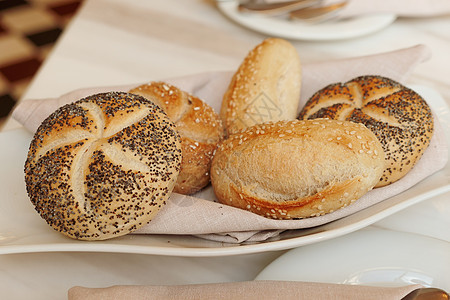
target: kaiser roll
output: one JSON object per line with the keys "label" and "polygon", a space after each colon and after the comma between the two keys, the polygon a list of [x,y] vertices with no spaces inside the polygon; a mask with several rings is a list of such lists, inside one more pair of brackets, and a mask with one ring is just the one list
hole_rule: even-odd
{"label": "kaiser roll", "polygon": [[37,211],[48,224],[56,230],[72,238],[84,240],[102,240],[120,236],[133,231],[149,222],[165,203],[172,191],[179,172],[181,160],[181,150],[180,139],[174,125],[161,109],[143,97],[127,93],[109,92],[90,96],[60,108],[50,115],[38,128],[31,142],[25,165],[25,181],[28,194]]}
{"label": "kaiser roll", "polygon": [[362,76],[344,83],[332,84],[315,93],[308,101],[299,115],[299,119],[329,118],[339,120],[346,120],[361,123],[374,132],[383,146],[387,162],[386,168],[377,187],[384,186],[397,181],[410,171],[429,145],[433,132],[433,116],[430,108],[422,97],[414,91],[391,79],[379,76]]}
{"label": "kaiser roll", "polygon": [[161,107],[167,114],[170,119],[175,123],[177,130],[181,137],[182,155],[182,160],[180,173],[173,192],[184,194],[192,194],[198,191],[210,183],[210,175],[209,175],[212,157],[218,142],[223,138],[224,132],[223,126],[218,114],[207,104],[198,98],[172,85],[162,82],[150,82],[152,83],[142,85],[131,90],[129,92],[143,96]]}
{"label": "kaiser roll", "polygon": [[216,195],[219,202],[247,210],[268,218],[281,219],[291,219],[312,217],[332,212],[350,204],[358,199],[377,184],[385,167],[384,153],[381,145],[374,134],[363,125],[345,121],[319,119],[310,121],[282,121],[256,125],[233,135],[219,145],[214,156],[211,171],[211,181]]}

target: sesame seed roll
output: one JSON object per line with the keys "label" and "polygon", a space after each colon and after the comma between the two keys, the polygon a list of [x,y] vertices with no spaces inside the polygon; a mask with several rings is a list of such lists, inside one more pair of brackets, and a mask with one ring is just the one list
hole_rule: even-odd
{"label": "sesame seed roll", "polygon": [[224,131],[219,115],[213,109],[213,108],[200,99],[170,84],[163,82],[150,82],[150,83],[139,86],[128,92],[143,96],[161,107],[168,116],[175,124],[177,130],[181,137],[182,157],[181,170],[174,188],[174,192],[188,195],[197,192],[209,184],[210,180],[210,169],[212,157],[218,142],[223,139]]}

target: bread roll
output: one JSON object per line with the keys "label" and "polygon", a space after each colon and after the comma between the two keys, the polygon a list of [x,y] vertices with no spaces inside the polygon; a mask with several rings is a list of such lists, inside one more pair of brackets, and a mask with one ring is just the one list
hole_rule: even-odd
{"label": "bread roll", "polygon": [[265,40],[251,51],[244,60],[233,77],[223,98],[220,114],[228,134],[237,132],[247,127],[269,121],[292,120],[296,118],[300,98],[301,76],[301,66],[299,56],[294,46],[284,39],[270,38]]}
{"label": "bread roll", "polygon": [[177,130],[181,137],[182,155],[182,160],[180,173],[173,192],[184,194],[192,194],[200,190],[210,182],[210,175],[209,175],[212,157],[218,142],[223,138],[224,132],[223,126],[218,114],[208,105],[198,98],[172,85],[162,82],[152,82],[133,89],[128,92],[143,96],[161,107],[167,114],[170,119],[175,123]]}
{"label": "bread roll", "polygon": [[346,206],[357,200],[374,186],[379,180],[385,166],[383,149],[375,135],[362,124],[331,120],[320,119],[311,121],[285,121],[256,125],[236,134],[232,135],[218,146],[211,168],[211,181],[218,200],[222,203],[248,210],[268,218],[281,219],[305,218],[326,214]]}
{"label": "bread roll", "polygon": [[38,128],[31,142],[25,166],[25,181],[28,194],[37,211],[48,224],[56,230],[69,237],[84,240],[103,240],[127,234],[148,223],[165,203],[172,191],[179,172],[181,161],[181,149],[180,140],[174,125],[160,108],[142,97],[133,94],[111,92],[93,95],[62,107],[49,116]]}
{"label": "bread roll", "polygon": [[339,120],[345,120],[362,123],[368,128],[373,131],[382,144],[386,156],[387,164],[382,177],[376,187],[385,186],[398,180],[411,170],[428,146],[433,134],[433,116],[430,108],[422,97],[412,90],[388,78],[377,76],[362,76],[345,83],[338,83],[330,85],[319,91],[312,96],[300,112],[299,119],[329,118]]}

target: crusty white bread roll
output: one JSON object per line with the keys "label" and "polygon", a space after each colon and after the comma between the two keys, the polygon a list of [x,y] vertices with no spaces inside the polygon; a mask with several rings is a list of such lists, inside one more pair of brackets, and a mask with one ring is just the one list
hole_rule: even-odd
{"label": "crusty white bread roll", "polygon": [[375,186],[379,181],[385,166],[384,153],[381,145],[374,134],[363,125],[345,121],[319,119],[303,121],[282,121],[257,125],[232,135],[226,140],[219,144],[214,157],[211,170],[211,181],[218,200],[222,203],[248,210],[268,218],[281,219],[291,219],[312,217],[329,213],[351,204]]}
{"label": "crusty white bread roll", "polygon": [[184,194],[192,194],[200,190],[210,182],[210,167],[213,154],[218,142],[223,138],[224,130],[219,115],[207,104],[200,99],[172,85],[162,82],[150,82],[150,83],[139,86],[128,92],[143,96],[161,107],[167,114],[170,119],[174,122],[181,137],[182,153],[182,160],[180,173],[173,192]]}
{"label": "crusty white bread roll", "polygon": [[429,145],[434,130],[433,117],[431,110],[424,99],[414,91],[391,79],[379,76],[361,76],[347,82],[332,84],[315,93],[308,101],[299,115],[299,119],[329,118],[339,120],[346,120],[361,123],[374,132],[382,144],[386,156],[387,164],[382,177],[376,187],[385,186],[398,180],[411,170]]}
{"label": "crusty white bread roll", "polygon": [[297,117],[297,111],[300,99],[301,77],[301,65],[299,56],[294,46],[286,40],[275,38],[268,38],[254,48],[245,58],[232,78],[228,88],[223,98],[220,114],[226,130],[228,134],[234,133],[253,125],[269,121],[292,120]]}
{"label": "crusty white bread roll", "polygon": [[140,96],[124,93],[113,92],[93,95],[59,108],[44,121],[37,130],[31,142],[25,166],[25,181],[28,194],[37,211],[48,224],[56,230],[69,237],[84,240],[102,240],[124,235],[135,230],[148,223],[166,202],[175,184],[181,164],[181,150],[180,139],[173,123],[159,107]]}

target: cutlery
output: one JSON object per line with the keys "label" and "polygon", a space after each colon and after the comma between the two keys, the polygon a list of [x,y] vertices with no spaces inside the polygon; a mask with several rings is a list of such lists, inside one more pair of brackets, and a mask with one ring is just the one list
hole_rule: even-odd
{"label": "cutlery", "polygon": [[291,11],[300,9],[316,5],[324,0],[296,0],[294,1],[274,2],[272,3],[251,1],[239,4],[238,7],[239,11],[244,12],[252,12],[261,13],[273,16],[278,15],[282,15],[290,12]]}
{"label": "cutlery", "polygon": [[318,6],[308,7],[291,11],[289,14],[290,20],[299,20],[308,22],[313,23],[317,23],[327,21],[337,17],[339,11],[343,9],[347,5],[347,0],[342,2],[336,3],[324,6]]}
{"label": "cutlery", "polygon": [[414,290],[401,299],[402,300],[448,300],[449,298],[449,294],[442,290],[437,288],[420,288],[415,290]]}

